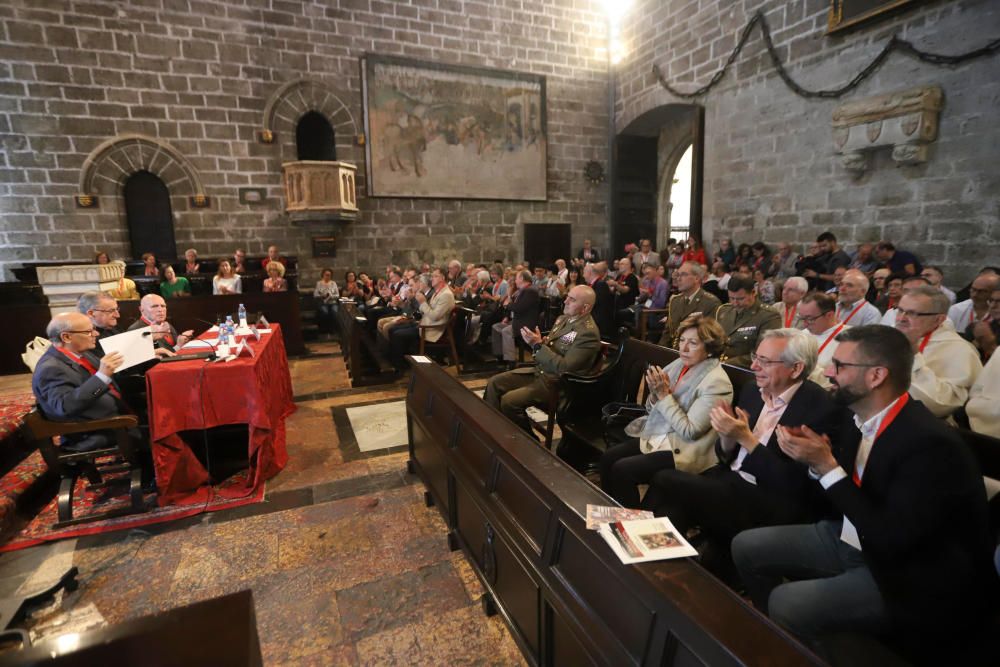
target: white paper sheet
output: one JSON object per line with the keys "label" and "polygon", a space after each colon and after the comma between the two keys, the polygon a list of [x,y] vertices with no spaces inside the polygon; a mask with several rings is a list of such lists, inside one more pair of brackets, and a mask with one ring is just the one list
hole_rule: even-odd
{"label": "white paper sheet", "polygon": [[116,370],[121,371],[145,362],[155,358],[153,338],[150,334],[150,327],[143,328],[129,331],[102,339],[99,342],[106,355],[115,352],[121,353],[124,358],[122,365]]}

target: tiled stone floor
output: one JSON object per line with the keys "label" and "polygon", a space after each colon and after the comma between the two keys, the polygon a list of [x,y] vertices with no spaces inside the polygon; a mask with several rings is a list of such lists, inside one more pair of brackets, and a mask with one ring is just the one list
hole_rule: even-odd
{"label": "tiled stone floor", "polygon": [[[249,587],[253,591],[263,653],[266,665],[520,665],[525,663],[499,616],[487,618],[480,609],[480,584],[460,553],[447,551],[445,525],[436,510],[424,507],[421,484],[405,472],[406,453],[344,460],[330,408],[404,397],[403,383],[352,393],[336,343],[311,346],[312,356],[289,360],[298,409],[288,422],[289,465],[269,483],[266,502],[143,530],[84,538],[0,556],[0,592],[9,594],[48,559],[57,556],[80,567],[82,586],[66,602],[73,606],[92,602],[111,624]],[[25,375],[0,379],[0,393],[30,389]],[[471,388],[482,388],[484,380],[468,382]]]}

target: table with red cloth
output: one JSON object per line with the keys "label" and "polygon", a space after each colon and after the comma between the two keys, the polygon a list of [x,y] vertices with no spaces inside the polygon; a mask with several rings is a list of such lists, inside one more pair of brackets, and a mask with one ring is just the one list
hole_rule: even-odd
{"label": "table with red cloth", "polygon": [[[151,444],[160,505],[207,503],[216,493],[230,497],[244,497],[255,493],[260,485],[283,469],[287,462],[285,419],[295,410],[290,376],[280,325],[270,324],[271,332],[262,334],[259,341],[250,336],[245,339],[255,354],[252,358],[244,354],[233,361],[209,363],[202,359],[158,364],[146,373]],[[199,430],[234,424],[247,424],[249,433],[249,468],[246,484],[214,490],[209,482],[209,474],[179,434],[184,431]],[[215,338],[207,332],[202,338]]]}

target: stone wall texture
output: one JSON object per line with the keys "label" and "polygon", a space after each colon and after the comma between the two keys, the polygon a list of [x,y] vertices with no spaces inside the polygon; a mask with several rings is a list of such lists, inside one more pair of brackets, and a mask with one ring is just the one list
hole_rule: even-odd
{"label": "stone wall texture", "polygon": [[[840,100],[802,99],[782,84],[770,62],[760,32],[756,29],[739,58],[714,91],[693,101],[706,107],[704,190],[704,227],[707,240],[731,235],[736,242],[785,240],[804,244],[829,228],[852,250],[856,243],[886,239],[945,269],[947,284],[964,285],[983,264],[1000,264],[1000,170],[996,165],[1000,147],[1000,56],[986,57],[954,67],[937,67],[896,52],[876,74]],[[623,24],[622,41],[627,56],[620,66],[616,122],[619,129],[649,110],[664,104],[690,103],[663,90],[652,73],[652,64],[658,64],[668,80],[682,90],[693,90],[708,81],[727,59],[744,25],[758,10],[766,13],[777,49],[793,78],[808,88],[836,88],[847,82],[873,58],[894,33],[933,53],[956,54],[982,46],[1000,36],[1000,3],[990,0],[931,1],[845,32],[826,35],[828,0],[640,0],[632,6]],[[830,123],[833,110],[838,104],[922,85],[941,85],[945,99],[937,142],[931,145],[929,162],[921,166],[897,167],[886,150],[877,153],[862,177],[852,176],[835,156]]]}
{"label": "stone wall texture", "polygon": [[[125,170],[143,151],[136,145],[113,148],[92,171],[101,188],[98,209],[79,209],[74,202],[88,155],[106,141],[126,135],[143,135],[169,145],[179,157],[156,165],[168,176],[179,173],[171,191],[178,249],[196,246],[204,257],[227,255],[238,245],[260,255],[271,242],[303,259],[304,280],[313,278],[322,262],[337,268],[381,269],[388,262],[409,263],[458,257],[468,261],[520,258],[524,223],[572,224],[574,247],[587,237],[606,245],[606,185],[594,187],[583,178],[583,165],[592,158],[607,163],[606,26],[597,0],[307,0],[7,0],[0,5],[0,265],[5,280],[12,279],[9,269],[25,261],[91,261],[98,248],[126,258],[129,246],[121,188],[99,176],[120,162]],[[355,140],[363,131],[359,57],[366,53],[400,55],[418,59],[539,74],[547,77],[548,201],[542,202],[376,199],[365,197],[364,150]],[[335,260],[311,260],[310,230],[290,224],[283,210],[281,162],[291,160],[287,130],[270,146],[256,141],[268,100],[286,83],[305,79],[331,95],[322,108],[337,129],[337,158],[358,164],[360,219],[340,228]],[[265,187],[268,198],[263,205],[240,205],[238,187]],[[187,200],[196,179],[211,200],[208,209],[192,208]],[[183,178],[185,160],[197,178]]]}

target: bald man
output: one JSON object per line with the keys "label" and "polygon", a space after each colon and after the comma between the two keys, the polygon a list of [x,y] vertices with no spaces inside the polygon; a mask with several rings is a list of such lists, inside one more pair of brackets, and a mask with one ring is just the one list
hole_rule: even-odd
{"label": "bald man", "polygon": [[[86,315],[78,312],[57,314],[46,327],[46,335],[52,343],[37,363],[32,379],[32,388],[40,410],[47,419],[55,421],[71,421],[103,419],[119,415],[128,411],[112,378],[123,361],[123,356],[116,352],[98,358],[93,352],[99,332]],[[111,446],[113,441],[107,432],[62,435],[61,446],[69,451],[80,452]]]}
{"label": "bald man", "polygon": [[994,273],[984,271],[977,276],[970,286],[970,299],[958,303],[950,307],[948,311],[948,317],[954,325],[956,331],[963,333],[969,330],[970,326],[987,318],[989,314],[989,306],[988,301],[993,291],[1000,288],[1000,277]]}
{"label": "bald man", "polygon": [[498,409],[528,434],[533,436],[526,411],[528,407],[544,405],[562,373],[586,373],[593,367],[601,348],[600,333],[591,314],[595,301],[594,291],[586,285],[573,287],[565,298],[564,313],[557,319],[548,335],[543,337],[537,326],[534,330],[524,327],[519,331],[525,343],[531,347],[536,366],[520,368],[494,376],[488,383],[484,398],[487,403]]}
{"label": "bald man", "polygon": [[178,335],[176,329],[167,321],[167,306],[165,301],[161,296],[154,294],[148,294],[140,300],[140,318],[130,326],[129,331],[149,326],[152,332],[155,347],[174,351],[184,346],[193,337],[193,330],[188,330]]}

